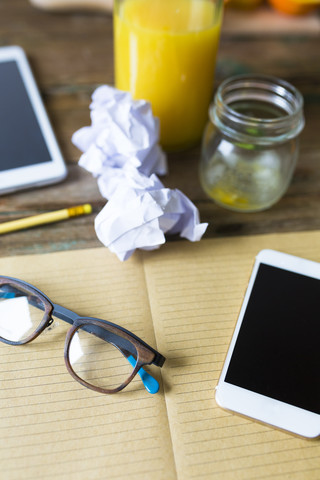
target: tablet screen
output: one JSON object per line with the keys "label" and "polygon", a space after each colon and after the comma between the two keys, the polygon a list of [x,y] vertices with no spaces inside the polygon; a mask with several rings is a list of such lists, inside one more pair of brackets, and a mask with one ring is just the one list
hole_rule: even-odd
{"label": "tablet screen", "polygon": [[0,171],[4,171],[16,168],[53,161],[51,157],[43,137],[40,127],[29,98],[18,67],[15,61],[5,61],[0,63]]}
{"label": "tablet screen", "polygon": [[271,266],[261,263],[250,297],[225,379],[226,382],[286,403],[320,414],[320,384],[319,380],[320,364],[320,350],[319,346],[320,330],[319,302],[320,294],[320,280]]}

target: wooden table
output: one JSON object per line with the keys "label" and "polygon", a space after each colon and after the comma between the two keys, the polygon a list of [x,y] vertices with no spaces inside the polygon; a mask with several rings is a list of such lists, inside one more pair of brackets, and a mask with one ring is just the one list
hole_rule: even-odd
{"label": "wooden table", "polygon": [[[320,17],[316,12],[307,17],[285,17],[263,6],[259,11],[243,13],[230,10],[226,12],[218,57],[216,86],[225,78],[238,73],[265,73],[280,77],[294,84],[304,94],[306,125],[301,138],[301,153],[292,183],[287,193],[275,206],[265,212],[246,214],[234,213],[216,206],[202,191],[198,178],[199,148],[183,153],[169,156],[169,174],[162,180],[167,187],[181,189],[199,208],[202,221],[210,222],[205,237],[257,234],[269,232],[312,230],[320,229]],[[26,0],[0,0],[0,46],[15,44],[22,46],[27,53],[69,170],[68,178],[63,183],[47,187],[0,197],[0,221],[6,221],[78,204],[90,202],[96,214],[105,203],[98,190],[96,180],[77,165],[80,153],[71,143],[72,133],[81,127],[90,124],[89,107],[92,91],[100,84],[113,84],[113,55],[112,16],[104,12],[77,12],[53,13],[35,8]],[[93,227],[94,218],[94,214],[67,221],[0,236],[0,256],[35,253],[100,246]]]}

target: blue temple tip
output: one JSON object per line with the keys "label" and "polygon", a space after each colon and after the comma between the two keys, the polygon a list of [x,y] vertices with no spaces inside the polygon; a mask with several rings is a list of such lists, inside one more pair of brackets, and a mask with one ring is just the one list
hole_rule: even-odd
{"label": "blue temple tip", "polygon": [[0,297],[1,298],[7,298],[5,299],[15,298],[15,293],[11,292],[1,292]]}
{"label": "blue temple tip", "polygon": [[142,368],[141,368],[138,373],[146,389],[149,393],[154,394],[158,392],[159,388],[159,384],[156,379],[155,379],[148,373]]}
{"label": "blue temple tip", "polygon": [[[148,373],[142,368],[141,367],[138,373],[146,389],[149,393],[154,394],[158,392],[159,388],[159,384],[156,379],[155,379]],[[136,361],[133,356],[132,356],[127,357],[127,358],[130,364],[134,367],[136,363]]]}

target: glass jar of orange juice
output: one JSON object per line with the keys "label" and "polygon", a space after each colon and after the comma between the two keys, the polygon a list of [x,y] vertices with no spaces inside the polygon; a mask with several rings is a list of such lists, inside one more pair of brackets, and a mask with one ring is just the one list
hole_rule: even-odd
{"label": "glass jar of orange juice", "polygon": [[207,118],[209,105],[212,99],[213,91],[215,64],[221,27],[223,0],[115,0],[114,11],[115,84],[118,89],[130,91],[134,99],[145,99],[151,103],[153,114],[160,119],[160,141],[165,150],[180,150],[188,148],[200,141]]}

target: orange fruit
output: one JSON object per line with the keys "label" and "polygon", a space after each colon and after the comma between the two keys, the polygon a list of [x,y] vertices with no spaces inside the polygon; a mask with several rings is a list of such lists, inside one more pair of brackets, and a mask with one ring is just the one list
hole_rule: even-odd
{"label": "orange fruit", "polygon": [[315,4],[312,4],[295,0],[268,0],[268,1],[272,7],[273,7],[277,10],[283,13],[294,15],[302,15],[307,13],[316,8]]}

